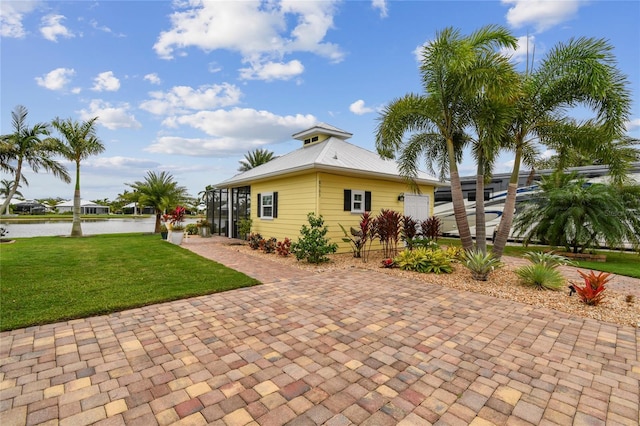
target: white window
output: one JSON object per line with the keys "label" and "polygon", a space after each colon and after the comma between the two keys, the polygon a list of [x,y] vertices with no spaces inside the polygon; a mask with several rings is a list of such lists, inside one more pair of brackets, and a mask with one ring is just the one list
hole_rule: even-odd
{"label": "white window", "polygon": [[353,190],[351,192],[351,212],[356,213],[361,213],[365,212],[365,191]]}
{"label": "white window", "polygon": [[261,198],[261,218],[273,218],[274,202],[274,198],[273,193],[263,193]]}

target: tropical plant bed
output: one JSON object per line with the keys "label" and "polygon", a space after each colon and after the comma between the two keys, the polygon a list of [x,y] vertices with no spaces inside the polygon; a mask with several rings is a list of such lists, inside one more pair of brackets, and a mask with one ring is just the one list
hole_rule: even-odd
{"label": "tropical plant bed", "polygon": [[470,271],[459,263],[455,264],[451,274],[428,274],[405,271],[395,268],[382,268],[383,257],[381,252],[371,252],[368,263],[364,263],[361,259],[354,258],[350,253],[329,255],[330,262],[315,265],[302,261],[296,261],[294,256],[283,257],[275,254],[266,254],[262,251],[250,249],[247,245],[225,246],[230,250],[240,251],[245,254],[262,257],[273,261],[316,273],[333,270],[356,269],[369,269],[382,273],[423,281],[429,284],[440,285],[459,290],[467,291],[560,311],[571,315],[635,327],[640,326],[640,302],[636,296],[631,303],[627,303],[626,295],[607,288],[607,295],[602,303],[596,306],[588,306],[581,302],[576,295],[569,296],[568,281],[566,290],[559,291],[541,290],[521,285],[514,271],[516,267],[508,265],[491,273],[486,281],[477,281],[472,279]]}
{"label": "tropical plant bed", "polygon": [[572,259],[587,261],[606,262],[606,255],[602,254],[579,253],[565,252],[555,252],[556,254]]}

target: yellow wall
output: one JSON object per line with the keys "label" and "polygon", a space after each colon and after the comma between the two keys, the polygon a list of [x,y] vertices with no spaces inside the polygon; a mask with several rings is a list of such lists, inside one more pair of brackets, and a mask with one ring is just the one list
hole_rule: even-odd
{"label": "yellow wall", "polygon": [[[322,172],[311,172],[306,174],[264,181],[251,185],[251,209],[252,227],[251,231],[259,233],[265,238],[275,237],[280,241],[287,237],[296,242],[300,236],[300,229],[303,224],[308,224],[306,215],[310,212],[322,215],[329,230],[328,237],[339,245],[339,252],[351,252],[350,244],[342,241],[343,233],[338,224],[342,224],[348,231],[350,227],[358,227],[361,215],[343,211],[345,189],[368,191],[372,192],[372,215],[376,216],[382,209],[389,209],[404,213],[404,204],[397,199],[400,193],[411,192],[405,182],[393,182],[376,179],[366,179],[359,177],[350,177]],[[273,219],[257,218],[257,193],[278,192],[278,217]],[[420,186],[420,193],[431,196],[431,215],[433,212],[434,187],[430,186]],[[380,248],[375,244],[373,249]]]}

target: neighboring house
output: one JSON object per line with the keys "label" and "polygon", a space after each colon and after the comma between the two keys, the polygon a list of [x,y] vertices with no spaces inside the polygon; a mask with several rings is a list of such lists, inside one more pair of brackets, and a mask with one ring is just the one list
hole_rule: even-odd
{"label": "neighboring house", "polygon": [[29,214],[34,215],[38,214],[38,215],[46,213],[46,206],[41,203],[31,200],[24,200],[26,201],[16,203],[13,207],[13,212],[20,214]]}
{"label": "neighboring house", "polygon": [[415,181],[419,188],[419,192],[411,191],[407,181],[399,175],[396,161],[382,159],[377,154],[345,141],[353,135],[323,122],[307,130],[294,134],[293,138],[304,142],[301,148],[219,183],[209,194],[208,214],[215,234],[238,238],[237,224],[239,219],[248,217],[252,219],[252,232],[260,233],[265,238],[276,237],[279,241],[288,236],[294,242],[299,238],[301,225],[308,224],[307,214],[311,212],[323,216],[331,241],[338,243],[340,252],[350,251],[349,244],[342,241],[343,233],[339,224],[346,228],[357,227],[363,212],[370,210],[375,217],[382,209],[394,210],[418,220],[424,220],[433,214],[434,188],[449,185],[421,172]]}
{"label": "neighboring house", "polygon": [[[107,206],[103,206],[90,201],[81,200],[80,207],[82,215],[97,214],[109,214],[111,209]],[[55,205],[59,213],[73,212],[73,200],[68,201]]]}
{"label": "neighboring house", "polygon": [[146,206],[140,207],[137,202],[133,202],[123,206],[122,209],[123,214],[132,214],[136,215],[139,214],[146,215],[155,214],[155,208],[151,206]]}

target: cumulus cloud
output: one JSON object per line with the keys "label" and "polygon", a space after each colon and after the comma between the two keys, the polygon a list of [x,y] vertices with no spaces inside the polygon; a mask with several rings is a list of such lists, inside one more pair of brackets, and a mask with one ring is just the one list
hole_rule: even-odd
{"label": "cumulus cloud", "polygon": [[161,80],[157,74],[155,73],[152,73],[145,75],[143,79],[150,82],[152,84],[158,85],[161,84]]}
{"label": "cumulus cloud", "polygon": [[385,18],[388,16],[387,1],[385,0],[372,0],[372,6],[374,9],[378,9],[380,12],[380,16],[381,18]]}
{"label": "cumulus cloud", "polygon": [[272,62],[251,64],[250,68],[240,68],[240,79],[253,80],[263,80],[267,81],[280,80],[288,80],[303,73],[304,67],[300,61],[296,60],[293,60],[287,63]]}
{"label": "cumulus cloud", "polygon": [[640,128],[640,118],[636,118],[630,120],[625,123],[626,129],[629,132]]}
{"label": "cumulus cloud", "polygon": [[94,80],[94,85],[91,90],[98,91],[117,91],[120,87],[120,83],[119,79],[115,77],[112,71],[107,71],[99,74]]}
{"label": "cumulus cloud", "polygon": [[86,160],[88,165],[92,165],[95,169],[103,169],[107,171],[120,170],[118,171],[127,170],[152,169],[160,165],[158,162],[147,159],[129,157],[116,156],[112,157],[92,157]]}
{"label": "cumulus cloud", "polygon": [[366,108],[364,100],[357,100],[350,105],[349,110],[353,113],[357,115],[362,115],[373,112],[374,110],[373,108],[367,107]]}
{"label": "cumulus cloud", "polygon": [[140,108],[157,115],[161,115],[185,113],[194,110],[210,109],[235,105],[239,102],[242,93],[235,85],[224,83],[219,85],[205,85],[195,89],[188,86],[177,86],[166,92],[156,91],[149,94],[152,99],[145,101],[140,104]]}
{"label": "cumulus cloud", "polygon": [[[516,50],[503,48],[502,53],[510,57],[517,62],[523,62],[527,60],[527,56],[532,57],[535,51],[535,36],[532,35],[528,36],[527,35],[518,37]],[[541,52],[536,52],[537,57]]]}
{"label": "cumulus cloud", "polygon": [[128,103],[123,103],[118,106],[113,106],[109,103],[98,99],[95,99],[90,102],[88,109],[83,109],[78,112],[82,120],[89,120],[95,117],[98,117],[97,123],[111,130],[115,130],[121,128],[140,128],[141,124],[136,120],[134,115],[129,113],[130,107]]}
{"label": "cumulus cloud", "polygon": [[27,34],[22,24],[23,17],[30,13],[38,7],[40,2],[36,1],[0,1],[0,37],[17,38],[22,38]]}
{"label": "cumulus cloud", "polygon": [[565,0],[561,1],[541,0],[502,0],[502,3],[510,6],[506,16],[508,24],[515,28],[520,28],[529,25],[533,25],[537,32],[542,32],[574,17],[580,7],[584,4],[586,4],[586,0]]}
{"label": "cumulus cloud", "polygon": [[40,28],[41,33],[45,39],[55,42],[57,42],[58,37],[69,38],[74,37],[74,34],[66,27],[62,23],[63,20],[66,19],[64,15],[56,15],[52,14],[43,17],[41,21],[42,24]]}
{"label": "cumulus cloud", "polygon": [[38,85],[46,88],[50,90],[63,90],[70,81],[70,77],[75,76],[75,70],[66,68],[57,68],[44,75],[41,77],[36,77],[35,79]]}
{"label": "cumulus cloud", "polygon": [[290,140],[292,134],[297,132],[301,128],[308,128],[318,123],[314,115],[295,115],[281,116],[269,112],[252,109],[234,108],[230,110],[200,111],[195,114],[171,117],[162,122],[168,127],[187,126],[200,130],[210,137],[202,138],[187,138],[171,135],[162,135],[146,150],[154,153],[177,154],[195,156],[218,156],[223,157],[234,154],[240,155],[254,148],[270,143],[276,143]]}
{"label": "cumulus cloud", "polygon": [[268,2],[208,2],[195,1],[188,3],[180,3],[184,8],[175,12],[171,17],[172,28],[160,34],[154,48],[157,54],[163,59],[172,59],[176,54],[185,53],[184,49],[195,47],[207,52],[222,49],[239,52],[244,62],[252,65],[249,69],[243,68],[240,73],[247,78],[257,78],[274,79],[302,72],[303,66],[298,60],[283,61],[283,56],[298,52],[310,52],[327,58],[335,62],[342,61],[344,54],[337,45],[324,41],[328,30],[333,27],[333,18],[335,11],[335,1],[309,2],[276,1]]}

